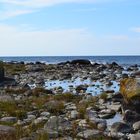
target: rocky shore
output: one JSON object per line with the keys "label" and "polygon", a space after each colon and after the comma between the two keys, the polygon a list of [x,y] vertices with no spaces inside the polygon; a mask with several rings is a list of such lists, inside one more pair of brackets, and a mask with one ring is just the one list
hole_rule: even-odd
{"label": "rocky shore", "polygon": [[1,62],[0,65],[0,140],[74,140],[136,140],[140,140],[140,108],[139,110],[140,102],[140,71],[138,65],[129,66],[127,67],[121,66],[114,62],[110,64],[104,64],[92,63],[88,60],[75,60],[56,64],[47,64],[39,62],[34,63],[14,62]]}

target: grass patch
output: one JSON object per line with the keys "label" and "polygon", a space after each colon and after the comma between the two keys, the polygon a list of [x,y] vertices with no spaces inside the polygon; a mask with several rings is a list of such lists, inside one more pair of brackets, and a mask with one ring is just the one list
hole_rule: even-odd
{"label": "grass patch", "polygon": [[24,108],[19,108],[15,102],[0,102],[0,110],[4,113],[5,113],[9,116],[13,116],[18,118],[19,119],[23,119],[26,115],[26,110],[25,112]]}

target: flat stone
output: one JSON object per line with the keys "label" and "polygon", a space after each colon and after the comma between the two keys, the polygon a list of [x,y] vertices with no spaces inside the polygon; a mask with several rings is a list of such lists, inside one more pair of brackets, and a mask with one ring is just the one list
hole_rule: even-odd
{"label": "flat stone", "polygon": [[14,123],[18,122],[17,121],[17,118],[15,117],[4,117],[0,119],[1,122]]}
{"label": "flat stone", "polygon": [[88,139],[92,139],[100,137],[100,132],[97,130],[91,129],[93,130],[88,129],[90,130],[86,130],[77,134],[78,139],[79,138]]}
{"label": "flat stone", "polygon": [[121,109],[121,104],[114,104],[110,105],[107,105],[107,108],[113,110],[117,112],[118,111]]}
{"label": "flat stone", "polygon": [[43,112],[39,115],[41,116],[48,117],[50,117],[50,113],[48,112]]}
{"label": "flat stone", "polygon": [[34,120],[34,124],[39,124],[44,122],[48,120],[48,118],[46,117],[40,117]]}

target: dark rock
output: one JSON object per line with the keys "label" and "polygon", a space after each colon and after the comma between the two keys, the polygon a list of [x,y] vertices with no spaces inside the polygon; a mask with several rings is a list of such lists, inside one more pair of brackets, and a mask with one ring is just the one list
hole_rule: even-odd
{"label": "dark rock", "polygon": [[62,73],[64,74],[60,74],[60,79],[65,79],[63,80],[67,79],[71,79],[72,78],[72,74],[70,73]]}
{"label": "dark rock", "polygon": [[128,74],[124,73],[123,75],[122,73],[122,77],[123,79],[128,78]]}
{"label": "dark rock", "polygon": [[83,85],[80,85],[76,87],[76,92],[80,93],[78,92],[83,91],[85,92],[87,90],[87,86]]}
{"label": "dark rock", "polygon": [[42,65],[26,65],[26,70],[30,72],[41,72],[45,70],[44,65],[40,64]]}
{"label": "dark rock", "polygon": [[70,64],[74,64],[75,66],[75,64],[86,65],[91,65],[91,62],[89,60],[83,59],[76,59],[78,60],[74,60],[70,62]]}
{"label": "dark rock", "polygon": [[124,133],[130,133],[132,130],[132,128],[128,125],[125,123],[119,122],[115,122],[111,127],[111,133],[119,133],[117,132]]}
{"label": "dark rock", "polygon": [[112,62],[111,66],[112,65],[115,66],[119,66],[116,62]]}
{"label": "dark rock", "polygon": [[70,64],[70,61],[68,61],[64,62],[58,63],[58,65],[65,65]]}
{"label": "dark rock", "polygon": [[30,86],[26,83],[25,83],[21,85],[21,88],[25,90],[31,90]]}
{"label": "dark rock", "polygon": [[123,96],[119,93],[115,93],[117,94],[113,94],[112,101],[115,102],[122,102],[123,100]]}
{"label": "dark rock", "polygon": [[4,71],[3,62],[0,62],[0,82],[3,82],[4,80]]}
{"label": "dark rock", "polygon": [[112,90],[106,90],[105,93],[114,93],[116,91]]}
{"label": "dark rock", "polygon": [[133,123],[137,121],[140,121],[140,114],[139,114],[134,111],[130,110],[126,110],[124,113],[124,119],[123,117],[124,121],[125,121],[129,123]]}

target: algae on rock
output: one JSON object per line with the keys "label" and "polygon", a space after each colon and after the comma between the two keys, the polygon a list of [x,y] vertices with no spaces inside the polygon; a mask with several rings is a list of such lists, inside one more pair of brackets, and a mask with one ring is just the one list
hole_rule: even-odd
{"label": "algae on rock", "polygon": [[126,103],[132,102],[131,103],[137,104],[137,102],[140,102],[140,79],[136,78],[126,78],[122,80],[121,79],[120,86],[120,91],[123,96]]}

